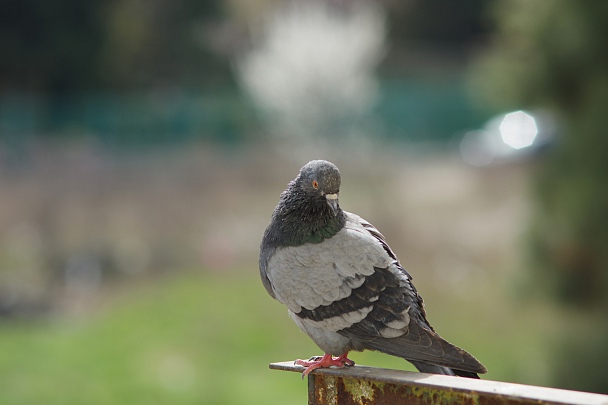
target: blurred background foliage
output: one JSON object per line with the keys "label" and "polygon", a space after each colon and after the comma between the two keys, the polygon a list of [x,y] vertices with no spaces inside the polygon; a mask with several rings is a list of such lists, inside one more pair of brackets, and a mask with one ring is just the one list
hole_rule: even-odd
{"label": "blurred background foliage", "polygon": [[[606,187],[608,180],[608,114],[608,55],[605,51],[608,46],[608,4],[583,1],[575,3],[559,1],[549,3],[509,2],[497,2],[493,7],[498,23],[494,44],[480,68],[487,94],[505,106],[528,108],[540,106],[550,109],[558,116],[562,127],[560,140],[535,173],[533,181],[535,206],[529,237],[532,277],[528,282],[533,286],[543,286],[534,293],[548,294],[553,301],[570,309],[573,324],[556,344],[552,365],[555,369],[556,382],[562,386],[604,392],[608,390],[605,377],[591,366],[607,361],[608,328],[602,319],[608,319],[608,194]],[[589,343],[581,344],[580,335],[593,336]]]}
{"label": "blurred background foliage", "polygon": [[[608,7],[601,2],[475,0],[460,4],[447,0],[419,1],[145,0],[74,1],[6,0],[0,3],[0,245],[0,375],[5,383],[1,403],[303,403],[307,390],[298,377],[265,370],[268,362],[315,355],[319,350],[290,322],[282,307],[267,296],[257,277],[257,246],[280,192],[306,161],[318,157],[333,160],[343,172],[342,206],[367,218],[385,234],[425,298],[431,322],[445,338],[471,351],[489,368],[489,379],[608,392],[602,366],[607,358],[608,272],[607,114],[608,72],[606,51]],[[558,129],[546,148],[523,149],[482,168],[466,163],[462,143],[471,134],[491,134],[487,123],[495,114],[521,109],[552,116]],[[359,364],[411,369],[404,361],[368,352],[353,357]]]}

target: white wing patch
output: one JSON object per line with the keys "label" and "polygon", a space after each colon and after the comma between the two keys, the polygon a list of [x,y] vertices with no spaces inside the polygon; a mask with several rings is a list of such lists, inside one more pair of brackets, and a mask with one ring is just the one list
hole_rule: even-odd
{"label": "white wing patch", "polygon": [[403,311],[401,312],[399,318],[384,324],[386,326],[378,331],[380,335],[385,338],[393,338],[401,336],[407,332],[406,327],[409,325],[410,321],[409,311],[410,307],[408,307]]}
{"label": "white wing patch", "polygon": [[333,317],[317,321],[309,319],[301,319],[300,322],[307,324],[320,329],[336,332],[349,327],[363,320],[373,309],[373,305]]}

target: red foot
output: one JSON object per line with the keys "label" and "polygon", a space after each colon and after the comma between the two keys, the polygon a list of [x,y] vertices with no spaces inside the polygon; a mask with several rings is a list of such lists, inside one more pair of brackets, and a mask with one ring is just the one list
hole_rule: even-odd
{"label": "red foot", "polygon": [[321,368],[327,368],[333,366],[341,368],[347,366],[354,366],[355,362],[347,358],[348,352],[338,357],[334,357],[330,354],[326,353],[321,357],[314,357],[307,361],[298,359],[293,362],[297,365],[305,366],[306,368],[302,375],[302,379],[306,376],[311,372],[316,369]]}

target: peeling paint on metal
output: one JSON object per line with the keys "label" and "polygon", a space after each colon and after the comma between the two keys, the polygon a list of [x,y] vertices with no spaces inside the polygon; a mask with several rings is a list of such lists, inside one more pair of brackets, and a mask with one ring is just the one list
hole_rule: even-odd
{"label": "peeling paint on metal", "polygon": [[375,394],[378,385],[384,385],[380,383],[354,379],[346,378],[341,380],[343,390],[339,390],[339,392],[342,391],[346,394],[352,399],[354,403],[359,404],[363,404],[374,403]]}
{"label": "peeling paint on metal", "polygon": [[[326,369],[316,370],[308,376],[309,405],[397,405],[401,404],[474,405],[537,405],[541,404],[560,405],[608,405],[608,396],[599,394],[588,393],[484,380],[479,380],[384,369],[361,366],[342,369]],[[303,368],[294,366],[292,362],[282,362],[269,365],[274,369],[301,373]]]}

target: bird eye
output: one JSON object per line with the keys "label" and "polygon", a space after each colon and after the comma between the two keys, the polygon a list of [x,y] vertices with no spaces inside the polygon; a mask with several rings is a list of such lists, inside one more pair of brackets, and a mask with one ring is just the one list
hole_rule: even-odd
{"label": "bird eye", "polygon": [[312,184],[313,188],[318,189],[319,185],[317,181],[316,180],[312,180]]}

